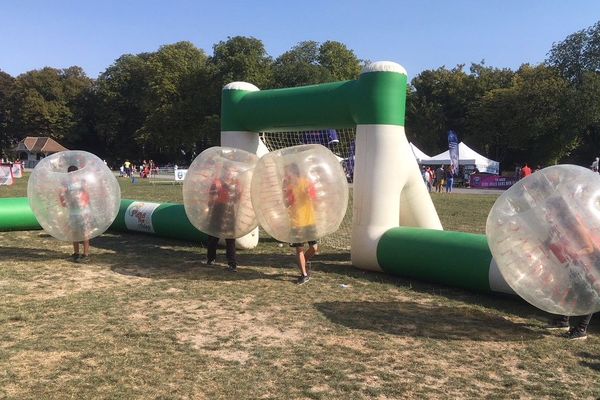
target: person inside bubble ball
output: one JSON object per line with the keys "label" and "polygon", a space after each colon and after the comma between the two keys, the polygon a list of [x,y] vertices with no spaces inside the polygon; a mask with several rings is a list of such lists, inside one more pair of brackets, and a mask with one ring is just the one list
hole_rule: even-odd
{"label": "person inside bubble ball", "polygon": [[[237,272],[237,267],[235,241],[234,235],[236,218],[236,205],[241,196],[241,185],[237,177],[235,169],[230,166],[225,166],[221,176],[214,179],[209,190],[209,200],[208,204],[210,211],[209,223],[212,231],[222,232],[226,243],[226,256],[228,264],[228,270],[232,272]],[[208,234],[207,251],[207,265],[213,265],[216,259],[219,238]]]}
{"label": "person inside bubble ball", "polygon": [[296,249],[296,262],[301,274],[297,281],[298,284],[303,284],[309,281],[310,277],[310,259],[316,254],[318,247],[317,240],[308,240],[308,250],[305,250],[303,239],[307,237],[317,238],[316,218],[313,201],[316,199],[316,191],[314,186],[310,180],[305,177],[301,176],[299,167],[297,163],[292,163],[285,166],[283,186],[284,192],[284,203],[288,210],[291,228],[291,237],[296,241],[289,245]]}
{"label": "person inside bubble ball", "polygon": [[[84,181],[70,178],[66,184],[61,190],[59,197],[61,206],[68,210],[70,228],[73,229],[75,236],[85,237],[90,228],[91,215],[89,194]],[[90,249],[90,243],[89,239],[85,239],[81,242],[73,242],[73,253],[71,257],[74,262],[81,263],[85,263],[89,261]],[[70,173],[78,170],[78,166],[72,165],[68,167],[67,172]],[[83,253],[80,253],[80,244],[83,248]]]}
{"label": "person inside bubble ball", "polygon": [[[566,201],[561,197],[550,198],[546,203],[546,219],[551,225],[549,235],[546,244],[555,258],[568,269],[572,287],[561,294],[563,304],[576,301],[581,294],[590,295],[595,297],[600,295],[600,281],[596,278],[595,265],[600,257],[600,252],[592,234],[578,215],[572,213]],[[581,317],[577,325],[570,327],[570,317],[564,315],[552,317],[547,329],[568,329],[567,338],[571,340],[587,339],[587,329],[593,314],[588,314]]]}

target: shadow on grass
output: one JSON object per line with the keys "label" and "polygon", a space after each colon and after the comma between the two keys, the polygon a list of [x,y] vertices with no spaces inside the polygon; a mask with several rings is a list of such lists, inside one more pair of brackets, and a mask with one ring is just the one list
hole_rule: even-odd
{"label": "shadow on grass", "polygon": [[[525,318],[535,318],[546,323],[551,316],[531,305],[517,296],[500,293],[490,293],[473,291],[441,284],[421,281],[409,278],[400,277],[381,272],[359,270],[349,265],[339,265],[332,263],[316,261],[313,265],[313,270],[339,274],[345,276],[367,281],[404,287],[414,292],[444,297],[449,300],[462,302],[500,311]],[[343,254],[332,254],[332,260],[340,257],[343,261]]]}
{"label": "shadow on grass", "polygon": [[154,279],[195,280],[212,281],[243,281],[265,279],[285,281],[293,280],[290,275],[278,274],[266,274],[254,269],[247,269],[238,267],[237,272],[228,271],[225,265],[218,265],[206,266],[199,263],[195,263],[191,265],[184,264],[176,266],[112,266],[111,270],[116,273],[132,276]]}
{"label": "shadow on grass", "polygon": [[63,251],[50,250],[43,248],[38,249],[34,248],[30,248],[3,246],[1,249],[1,258],[5,260],[16,261],[21,262],[46,261],[51,258],[62,259],[67,259],[70,254],[68,254]]}
{"label": "shadow on grass", "polygon": [[[92,259],[94,263],[107,265],[113,272],[125,275],[148,278],[161,279],[178,279],[216,281],[233,281],[262,279],[283,280],[291,280],[292,276],[284,274],[272,274],[264,273],[253,268],[238,267],[238,272],[227,271],[225,264],[220,264],[208,266],[201,262],[205,257],[205,250],[199,244],[194,248],[188,243],[145,235],[123,233],[116,235],[103,235],[92,240]],[[269,259],[275,257],[280,259],[281,255],[244,255],[244,265],[255,266],[264,266],[269,265]],[[94,247],[112,251],[112,253],[93,254]],[[225,257],[220,249],[217,259],[224,261]]]}
{"label": "shadow on grass", "polygon": [[[205,258],[205,249],[199,244],[135,233],[113,233],[109,232],[91,240],[92,263],[107,266],[116,273],[133,276],[162,279],[180,279],[220,281],[265,279],[291,281],[296,279],[295,259],[287,245],[281,252],[256,253],[252,250],[238,252],[238,258],[241,265],[238,273],[231,273],[225,270],[225,266],[206,266],[200,261]],[[390,284],[406,288],[412,291],[440,296],[453,300],[501,311],[527,318],[533,317],[545,323],[549,316],[515,296],[472,292],[463,289],[398,277],[387,274],[360,270],[351,266],[350,252],[336,252],[323,248],[312,264],[313,271],[344,276],[382,284]],[[68,257],[67,253],[46,248],[25,250],[15,246],[2,247],[2,258],[23,261],[42,261],[52,258],[62,259]],[[268,272],[263,268],[281,268],[281,273]],[[224,261],[224,252],[221,248],[218,253],[219,260]],[[39,237],[50,237],[43,232],[38,232]],[[98,253],[95,248],[106,250]]]}
{"label": "shadow on grass", "polygon": [[589,368],[596,371],[600,372],[600,356],[596,354],[592,354],[588,352],[581,352],[577,354],[583,360],[579,362],[581,365]]}
{"label": "shadow on grass", "polygon": [[470,308],[420,304],[413,302],[325,302],[316,304],[316,308],[327,318],[334,323],[350,328],[403,336],[415,336],[447,340],[506,341],[538,340],[544,336],[524,324],[517,324],[501,317]]}

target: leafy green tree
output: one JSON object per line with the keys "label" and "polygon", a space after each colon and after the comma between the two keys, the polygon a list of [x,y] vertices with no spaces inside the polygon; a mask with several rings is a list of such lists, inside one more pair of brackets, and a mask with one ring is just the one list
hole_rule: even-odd
{"label": "leafy green tree", "polygon": [[590,27],[567,36],[562,42],[553,44],[546,61],[547,65],[555,68],[574,86],[576,93],[573,99],[575,106],[573,115],[577,115],[580,125],[587,124],[579,129],[580,145],[571,154],[567,160],[572,162],[589,164],[591,159],[599,155],[600,141],[600,88],[599,84],[600,60],[600,21]]}
{"label": "leafy green tree", "polygon": [[361,63],[352,50],[348,49],[344,44],[336,41],[326,41],[320,45],[318,57],[317,59],[320,65],[326,69],[329,73],[330,78],[335,81],[356,79],[359,75],[361,71]]}
{"label": "leafy green tree", "polygon": [[299,43],[290,50],[279,56],[273,63],[273,81],[272,85],[277,88],[290,87],[294,87],[331,81],[333,78],[329,71],[318,62],[319,54],[319,46],[317,42],[313,41],[305,41]]}
{"label": "leafy green tree", "polygon": [[273,62],[273,79],[272,86],[277,87],[294,87],[333,81],[355,79],[360,73],[361,67],[360,62],[353,52],[340,42],[328,41],[320,45],[314,41],[304,41],[299,43],[290,50],[284,53]]}
{"label": "leafy green tree", "polygon": [[116,160],[121,161],[139,154],[139,150],[136,140],[136,132],[143,127],[150,105],[150,86],[149,82],[150,72],[148,64],[149,53],[143,53],[138,55],[127,54],[120,57],[100,75],[96,82],[94,95],[91,101],[96,105],[95,112],[96,143],[101,144],[102,148]]}
{"label": "leafy green tree", "polygon": [[480,138],[485,138],[489,151],[496,155],[497,159],[510,165],[514,162],[526,162],[545,165],[554,164],[568,156],[580,145],[580,133],[582,129],[581,113],[577,105],[577,93],[567,80],[561,77],[556,70],[543,65],[535,66],[523,65],[516,73],[511,87],[492,90],[486,93],[469,114],[470,129],[480,132]]}
{"label": "leafy green tree", "polygon": [[574,33],[568,36],[563,41],[553,44],[546,61],[547,64],[558,69],[562,75],[570,81],[577,84],[582,82],[585,71],[600,71],[600,21],[595,24],[588,28]]}
{"label": "leafy green tree", "polygon": [[518,91],[513,87],[499,88],[490,90],[483,95],[469,111],[468,120],[470,131],[477,132],[477,135],[472,135],[470,145],[485,151],[489,157],[506,165],[520,161],[527,147],[527,135],[523,135],[519,125],[521,121],[518,117],[519,113]]}
{"label": "leafy green tree", "polygon": [[494,67],[486,66],[484,60],[480,63],[472,63],[470,67],[470,72],[471,84],[475,93],[473,97],[479,98],[489,91],[491,90],[503,88],[508,88],[512,85],[515,72],[510,69],[506,68],[499,69]]}
{"label": "leafy green tree", "polygon": [[0,157],[8,156],[8,153],[16,142],[12,135],[9,132],[11,122],[10,109],[11,109],[10,102],[14,88],[14,78],[8,74],[0,70]]}
{"label": "leafy green tree", "polygon": [[95,117],[97,130],[97,143],[101,143],[120,162],[126,158],[137,160],[153,159],[158,162],[177,161],[190,162],[190,156],[204,143],[213,143],[202,138],[206,135],[212,138],[213,133],[206,132],[206,116],[217,113],[220,97],[216,96],[213,85],[214,71],[208,64],[208,56],[189,42],[180,42],[160,47],[156,52],[122,56],[98,78],[94,102],[98,105]]}
{"label": "leafy green tree", "polygon": [[71,67],[63,70],[46,67],[40,70],[33,70],[18,76],[15,81],[15,88],[11,96],[12,110],[12,121],[10,129],[18,140],[28,135],[50,136],[68,146],[76,144],[79,139],[77,129],[78,122],[77,115],[77,108],[80,103],[82,94],[91,88],[92,80],[88,78],[80,67]]}
{"label": "leafy green tree", "polygon": [[446,122],[443,113],[443,107],[439,102],[433,101],[417,93],[416,89],[412,85],[408,85],[407,91],[406,110],[406,130],[407,138],[419,148],[429,154],[436,154],[444,147],[442,136],[446,139],[445,133],[447,129]]}
{"label": "leafy green tree", "polygon": [[[168,155],[175,160],[182,154],[192,154],[204,133],[204,120],[206,115],[214,111],[215,105],[209,102],[216,100],[211,95],[210,71],[207,65],[207,57],[204,53],[189,42],[181,42],[171,45],[163,46],[155,53],[151,54],[148,60],[150,74],[149,78],[150,92],[149,107],[143,126],[136,132],[135,139],[143,150],[144,157],[151,156],[158,158],[159,154]],[[185,157],[187,162],[192,161]]]}
{"label": "leafy green tree", "polygon": [[600,156],[600,74],[596,72],[587,71],[582,74],[580,82],[576,87],[574,102],[574,114],[580,126],[580,137],[581,143],[565,161],[576,163],[583,165],[590,165],[592,160],[596,157]]}
{"label": "leafy green tree", "polygon": [[499,69],[487,66],[483,62],[470,64],[469,73],[464,72],[464,66],[460,65],[450,70],[444,67],[434,70],[427,70],[418,75],[412,80],[407,98],[407,117],[406,126],[409,139],[426,151],[434,154],[447,147],[447,131],[452,129],[458,132],[460,140],[464,140],[476,147],[481,151],[486,152],[490,147],[486,140],[477,129],[473,129],[469,121],[469,112],[489,91],[509,87],[512,83],[514,72],[508,69]]}
{"label": "leafy green tree", "polygon": [[233,37],[229,37],[227,41],[221,41],[213,46],[213,55],[209,60],[213,68],[213,78],[220,97],[220,91],[225,84],[236,81],[243,81],[251,83],[260,88],[268,87],[270,80],[272,59],[267,53],[264,45],[261,40],[250,37],[237,36]]}
{"label": "leafy green tree", "polygon": [[270,86],[272,70],[272,59],[267,53],[262,41],[253,37],[235,36],[219,42],[213,46],[213,55],[209,57],[206,72],[206,83],[203,87],[204,101],[207,106],[202,122],[202,134],[196,144],[195,154],[212,145],[220,144],[220,106],[221,92],[224,85],[237,81],[249,82],[260,88],[266,88]]}
{"label": "leafy green tree", "polygon": [[465,120],[468,108],[472,102],[477,96],[473,89],[472,78],[464,72],[463,65],[459,65],[452,69],[448,69],[444,67],[434,70],[427,70],[416,76],[411,83],[411,93],[409,97],[410,103],[407,108],[407,116],[406,127],[410,139],[423,146],[424,151],[435,152],[448,146],[446,133],[450,128],[462,134],[465,132]]}

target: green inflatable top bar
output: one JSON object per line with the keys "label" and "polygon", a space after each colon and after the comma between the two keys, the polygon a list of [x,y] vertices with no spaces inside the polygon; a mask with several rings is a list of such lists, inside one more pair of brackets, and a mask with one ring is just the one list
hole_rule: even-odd
{"label": "green inflatable top bar", "polygon": [[396,72],[365,72],[356,80],[330,83],[292,88],[254,91],[237,89],[224,89],[222,93],[222,108],[221,131],[246,131],[259,132],[263,131],[300,130],[323,128],[349,128],[361,124],[371,124],[404,125],[407,76]]}

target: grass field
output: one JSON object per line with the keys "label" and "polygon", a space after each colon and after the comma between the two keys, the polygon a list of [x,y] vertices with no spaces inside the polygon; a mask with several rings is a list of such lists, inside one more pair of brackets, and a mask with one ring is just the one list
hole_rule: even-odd
{"label": "grass field", "polygon": [[[108,233],[92,241],[92,263],[80,266],[66,260],[71,244],[59,242],[41,231],[0,232],[0,398],[15,399],[421,399],[505,398],[536,399],[600,398],[600,317],[593,319],[588,340],[574,343],[544,329],[547,315],[516,298],[481,294],[352,269],[348,253],[324,247],[313,263],[313,278],[307,285],[295,286],[296,271],[290,249],[270,240],[261,241],[257,249],[239,252],[239,273],[227,273],[224,264],[209,268],[200,262],[205,252],[199,245],[142,235]],[[483,234],[486,216],[496,195],[432,194],[445,228]],[[123,198],[181,202],[181,186],[135,184],[121,179]],[[21,178],[16,186],[0,187],[0,197],[25,196],[26,180]]]}

